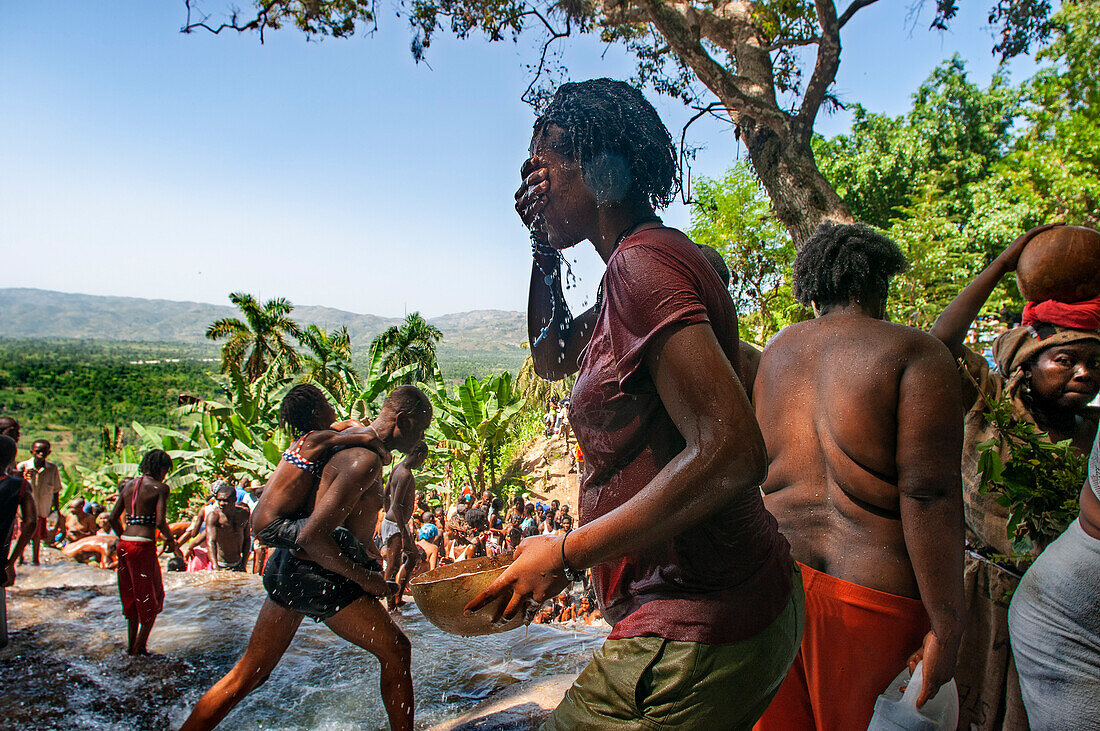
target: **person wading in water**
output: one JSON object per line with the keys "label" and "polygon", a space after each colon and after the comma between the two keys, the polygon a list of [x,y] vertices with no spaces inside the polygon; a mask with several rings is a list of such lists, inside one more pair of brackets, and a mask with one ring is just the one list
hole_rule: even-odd
{"label": "person wading in water", "polygon": [[[410,642],[377,599],[387,594],[380,557],[374,547],[373,539],[383,496],[382,473],[383,459],[374,451],[358,446],[320,457],[305,455],[321,476],[317,489],[304,492],[286,489],[294,480],[270,481],[254,513],[260,526],[276,525],[268,534],[280,537],[295,548],[279,547],[272,551],[264,572],[264,589],[268,592],[244,654],[237,664],[200,698],[181,731],[213,728],[251,691],[266,681],[288,648],[304,618],[325,623],[335,634],[375,655],[380,663],[380,695],[393,730],[405,731],[413,728],[413,695]],[[431,419],[432,409],[428,396],[413,386],[399,386],[386,399],[379,414],[369,428],[388,456],[390,449],[408,451],[421,441]],[[318,388],[299,388],[294,397],[285,399],[279,415],[291,429],[301,433],[326,429],[337,417]]]}
{"label": "person wading in water", "polygon": [[[148,654],[147,641],[156,618],[163,608],[164,589],[155,540],[156,529],[160,530],[166,548],[183,560],[166,518],[167,500],[171,489],[163,482],[172,468],[172,458],[163,450],[155,449],[145,454],[139,466],[139,476],[123,482],[108,522],[119,537],[117,545],[118,583],[123,609],[128,625],[128,653],[132,655]],[[124,529],[121,519],[124,513],[127,522]]]}
{"label": "person wading in water", "polygon": [[[663,226],[653,210],[673,200],[679,185],[671,136],[640,91],[622,82],[600,79],[562,85],[536,124],[515,207],[532,232],[534,256],[528,313],[533,362],[540,377],[556,380],[577,372],[570,408],[571,426],[587,460],[579,501],[580,527],[563,535],[529,537],[519,545],[513,565],[466,607],[473,612],[502,596],[508,598],[502,614],[510,618],[557,595],[589,566],[600,607],[614,630],[543,727],[549,730],[652,724],[680,728],[749,728],[764,711],[795,657],[802,631],[802,582],[774,519],[765,510],[759,488],[766,474],[765,446],[741,381],[737,316],[731,297],[699,248],[680,232]],[[589,240],[607,265],[596,305],[573,320],[563,299],[559,251]]]}

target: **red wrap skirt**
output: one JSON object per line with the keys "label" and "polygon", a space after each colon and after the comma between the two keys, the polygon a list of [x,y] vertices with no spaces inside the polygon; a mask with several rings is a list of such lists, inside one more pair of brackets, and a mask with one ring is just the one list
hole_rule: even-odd
{"label": "red wrap skirt", "polygon": [[144,624],[152,623],[163,608],[164,592],[161,570],[157,557],[156,543],[149,541],[135,541],[122,538],[117,544],[118,566],[118,586],[124,614],[128,619],[135,619]]}

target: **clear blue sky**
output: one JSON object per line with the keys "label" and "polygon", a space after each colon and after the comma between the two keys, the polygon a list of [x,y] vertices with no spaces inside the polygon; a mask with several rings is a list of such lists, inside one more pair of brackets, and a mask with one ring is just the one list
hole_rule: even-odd
{"label": "clear blue sky", "polygon": [[[0,0],[0,250],[7,274],[4,286],[221,303],[235,290],[392,317],[416,309],[429,316],[483,308],[524,310],[530,257],[528,239],[511,206],[534,115],[520,99],[534,54],[534,36],[497,44],[439,36],[428,51],[429,66],[412,62],[406,23],[384,11],[376,35],[311,43],[292,28],[269,33],[263,46],[256,35],[183,35],[184,1]],[[909,18],[910,0],[884,0],[859,13],[843,32],[844,49],[836,89],[844,100],[896,115],[908,109],[910,95],[938,62],[958,51],[967,60],[973,78],[984,84],[995,69],[984,2],[965,2],[951,34],[929,32],[927,17]],[[567,39],[562,58],[574,81],[595,76],[630,77],[632,66],[622,51],[588,39]],[[743,151],[730,130],[714,121],[693,125],[690,140],[704,146],[692,175],[719,176]],[[570,299],[590,297],[601,275],[598,261],[586,243],[576,250],[581,283]],[[689,115],[678,102],[650,96],[675,136]],[[818,130],[829,136],[846,130],[848,116],[822,117]],[[664,215],[669,224],[686,228],[689,211],[677,204]],[[1033,70],[1026,58],[1012,66],[1017,78]],[[206,0],[208,12],[228,7],[219,0]]]}

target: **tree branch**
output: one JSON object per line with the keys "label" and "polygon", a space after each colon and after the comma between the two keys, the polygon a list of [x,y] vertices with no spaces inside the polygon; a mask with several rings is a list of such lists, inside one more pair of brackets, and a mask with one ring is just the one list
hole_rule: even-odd
{"label": "tree branch", "polygon": [[846,23],[861,9],[877,2],[877,0],[854,0],[840,17],[837,23],[838,29],[843,28]]}
{"label": "tree branch", "polygon": [[566,17],[566,27],[564,31],[559,31],[554,28],[546,17],[534,7],[522,13],[519,17],[533,15],[539,19],[546,29],[549,36],[543,44],[541,49],[539,61],[536,71],[528,86],[521,96],[521,100],[529,104],[533,104],[531,93],[540,79],[545,69],[547,55],[550,47],[554,42],[571,34],[571,20]]}
{"label": "tree branch", "polygon": [[698,23],[689,24],[686,16],[662,0],[636,0],[636,4],[646,11],[649,21],[653,24],[675,52],[694,71],[697,76],[724,104],[736,124],[742,115],[747,115],[777,131],[785,131],[788,124],[788,116],[771,101],[769,93],[774,91],[773,87],[733,73],[716,61],[703,47],[700,41],[700,27]]}
{"label": "tree branch", "polygon": [[264,30],[269,24],[268,14],[273,6],[278,0],[268,0],[262,4],[257,16],[247,23],[240,25],[238,21],[238,12],[234,11],[230,17],[230,22],[224,22],[215,28],[206,22],[211,16],[204,14],[200,21],[192,22],[192,15],[195,11],[192,5],[192,0],[185,0],[185,6],[187,10],[187,17],[185,25],[181,29],[181,33],[190,33],[197,29],[203,29],[215,35],[219,34],[224,30],[231,30],[242,32],[255,30],[259,32],[261,45],[264,41]]}
{"label": "tree branch", "polygon": [[[833,0],[815,0],[815,6],[821,31],[814,71],[808,84],[797,118],[796,133],[808,140],[813,128],[814,122],[829,88],[835,79],[839,66],[841,46],[839,33],[840,25]],[[854,12],[853,8],[860,3],[869,4],[876,0],[855,0],[846,12]]]}
{"label": "tree branch", "polygon": [[732,124],[732,119],[724,119],[716,114],[716,110],[720,110],[730,114],[730,110],[721,102],[713,102],[703,107],[693,107],[697,112],[682,126],[679,150],[679,159],[682,172],[681,199],[685,205],[691,205],[694,201],[691,196],[691,188],[690,181],[691,167],[687,160],[688,156],[686,149],[686,134],[689,127],[696,121],[704,116],[709,115],[721,120]]}
{"label": "tree branch", "polygon": [[809,38],[795,39],[791,39],[780,41],[764,48],[764,50],[770,53],[779,50],[783,48],[803,46],[818,44],[821,39],[817,35]]}

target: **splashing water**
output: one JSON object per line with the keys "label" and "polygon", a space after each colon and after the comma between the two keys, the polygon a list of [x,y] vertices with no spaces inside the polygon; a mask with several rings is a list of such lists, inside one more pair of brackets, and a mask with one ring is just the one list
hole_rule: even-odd
{"label": "splashing water", "polygon": [[[7,591],[11,645],[0,652],[0,676],[5,680],[5,722],[13,727],[137,729],[179,727],[201,694],[234,665],[242,654],[265,595],[258,576],[210,572],[165,575],[166,601],[148,642],[154,657],[130,658],[124,653],[125,631],[113,572],[66,562],[21,569],[16,587]],[[601,643],[608,629],[585,628],[583,633],[542,625],[486,637],[460,638],[437,630],[411,604],[396,620],[412,641],[417,727],[426,728],[468,710],[471,705],[507,687],[551,675],[578,673]],[[307,618],[270,680],[251,694],[226,718],[223,728],[306,729],[388,728],[378,688],[379,666],[375,658]]]}

